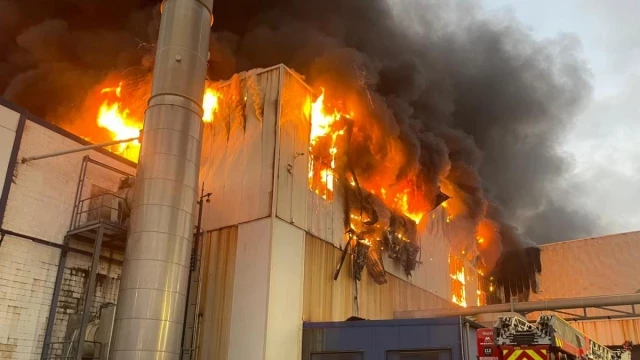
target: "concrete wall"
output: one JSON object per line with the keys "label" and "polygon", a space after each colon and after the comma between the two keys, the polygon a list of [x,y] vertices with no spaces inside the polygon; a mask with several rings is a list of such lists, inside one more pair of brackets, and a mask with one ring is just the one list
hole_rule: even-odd
{"label": "concrete wall", "polygon": [[[21,164],[19,158],[73,148],[86,144],[83,140],[30,115],[16,107],[0,105],[0,136],[16,126],[16,114],[22,112],[26,117],[15,169],[13,181],[8,194],[2,229],[34,237],[55,244],[61,244],[69,227],[82,159],[84,155],[131,173],[135,172],[134,166],[98,151],[91,151]],[[41,351],[60,253],[60,249],[26,240],[18,236],[6,235],[0,246],[0,357],[11,359],[38,359]],[[89,266],[89,256],[70,253],[65,270],[59,308],[54,328],[53,341],[60,341],[64,335],[69,317],[78,312],[86,285],[86,276]],[[118,262],[101,261],[96,291],[92,306],[93,313],[103,302],[115,302],[120,274],[120,266]],[[89,167],[84,194],[89,194],[92,186],[115,189],[120,177],[103,169]],[[0,145],[0,176],[7,171],[5,156],[10,143],[2,141]]]}

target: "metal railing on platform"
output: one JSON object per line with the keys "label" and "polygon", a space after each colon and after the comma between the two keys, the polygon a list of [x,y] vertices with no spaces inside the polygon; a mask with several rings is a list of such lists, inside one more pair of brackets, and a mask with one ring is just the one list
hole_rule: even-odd
{"label": "metal railing on platform", "polygon": [[97,223],[104,223],[125,229],[124,219],[125,220],[124,212],[125,206],[125,199],[113,193],[105,193],[80,200],[77,206],[77,210],[73,218],[71,229],[73,230]]}

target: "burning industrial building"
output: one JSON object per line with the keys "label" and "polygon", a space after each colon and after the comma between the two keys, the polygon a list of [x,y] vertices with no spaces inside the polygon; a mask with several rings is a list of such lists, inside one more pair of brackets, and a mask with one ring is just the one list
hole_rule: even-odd
{"label": "burning industrial building", "polygon": [[[430,5],[406,29],[398,25],[406,5],[380,1],[317,1],[216,4],[214,33],[193,37],[168,19],[160,27],[158,1],[116,1],[108,8],[97,2],[62,1],[56,8],[28,0],[18,3],[0,2],[0,45],[0,87],[8,101],[3,108],[11,145],[6,148],[7,178],[2,195],[3,233],[14,247],[24,238],[61,250],[60,260],[73,252],[119,269],[106,273],[93,264],[82,282],[66,269],[65,260],[47,262],[46,275],[56,277],[51,291],[43,291],[53,299],[47,322],[39,316],[35,332],[43,336],[22,350],[33,354],[39,346],[45,358],[74,350],[53,346],[86,329],[90,311],[94,315],[102,302],[119,302],[111,351],[121,357],[144,351],[174,354],[195,347],[201,358],[258,359],[280,354],[289,359],[301,353],[296,345],[285,350],[275,344],[292,344],[301,319],[308,321],[342,320],[349,317],[388,318],[396,311],[474,305],[524,300],[535,290],[541,269],[539,248],[526,237],[535,219],[547,202],[546,179],[563,175],[563,160],[552,150],[558,135],[581,103],[589,86],[571,43],[539,44],[513,23],[502,24],[481,18],[474,6],[464,3],[454,9]],[[18,199],[41,179],[69,178],[70,173],[79,178],[60,185],[59,198],[43,201],[39,209],[57,212],[56,225],[72,225],[51,235],[31,221],[25,229],[14,214],[32,212]],[[75,154],[68,168],[38,167],[33,157],[94,141],[136,139],[111,146],[111,156],[96,150],[84,159]],[[212,11],[206,1],[174,0],[163,3],[206,30]],[[63,282],[81,282],[86,288],[82,300],[63,307],[58,301]],[[119,289],[100,301],[94,294],[97,274],[119,281]],[[109,248],[110,256],[99,261],[85,243],[94,249]],[[140,160],[133,196],[121,195],[132,184],[136,161]],[[201,213],[193,246],[191,224],[198,209]],[[162,349],[142,349],[160,339],[169,339]],[[87,173],[88,164],[98,164],[106,173]],[[82,315],[77,329],[68,314]],[[249,334],[257,347],[241,346]],[[210,334],[219,336],[211,342],[201,340]],[[117,186],[111,177],[126,177]],[[39,137],[49,139],[38,148]]]}

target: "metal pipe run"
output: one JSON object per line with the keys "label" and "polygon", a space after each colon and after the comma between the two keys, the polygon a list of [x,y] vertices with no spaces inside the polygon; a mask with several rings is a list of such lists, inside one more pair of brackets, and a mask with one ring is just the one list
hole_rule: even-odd
{"label": "metal pipe run", "polygon": [[118,297],[112,348],[109,359],[151,359],[178,360],[181,352],[181,336],[183,328],[197,191],[203,128],[202,105],[208,56],[210,31],[213,20],[211,13],[214,0],[165,0],[161,7],[162,15],[154,69],[152,90],[145,116],[143,131],[144,140],[141,149],[130,217],[130,225]]}
{"label": "metal pipe run", "polygon": [[88,145],[77,148],[47,154],[22,158],[21,163],[26,163],[30,161],[33,161],[48,158],[79,152],[84,151],[115,145],[128,142],[139,140],[138,136],[135,138],[131,138],[119,140],[115,140],[96,144]]}
{"label": "metal pipe run", "polygon": [[549,311],[565,309],[570,309],[607,306],[620,306],[640,304],[640,293],[621,295],[559,299],[540,301],[517,303],[500,304],[484,306],[478,306],[463,308],[452,308],[428,310],[406,311],[398,311],[393,314],[396,319],[425,318],[454,317],[452,316],[474,316],[480,314],[510,312],[525,313],[537,311]]}

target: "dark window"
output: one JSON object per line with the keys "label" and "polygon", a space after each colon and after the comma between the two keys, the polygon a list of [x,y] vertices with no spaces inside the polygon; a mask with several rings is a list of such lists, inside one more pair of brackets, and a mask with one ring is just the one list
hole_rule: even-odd
{"label": "dark window", "polygon": [[386,358],[388,360],[451,360],[451,355],[450,350],[400,350],[398,351],[388,351]]}
{"label": "dark window", "polygon": [[311,353],[311,360],[364,360],[364,356],[362,352],[326,352],[322,353]]}

